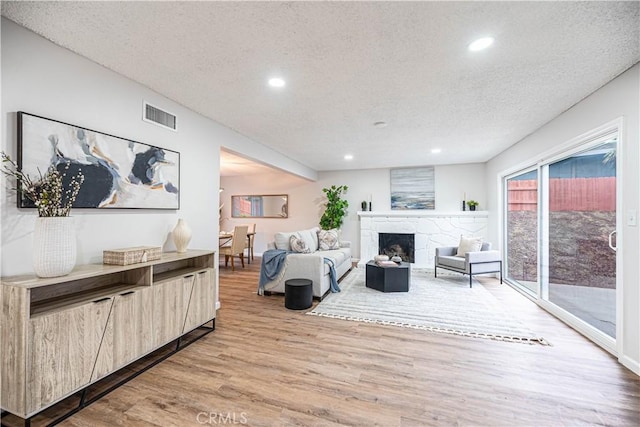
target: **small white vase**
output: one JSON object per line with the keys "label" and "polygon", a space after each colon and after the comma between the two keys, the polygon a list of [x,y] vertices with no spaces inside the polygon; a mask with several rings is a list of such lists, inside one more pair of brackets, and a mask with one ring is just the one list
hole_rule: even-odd
{"label": "small white vase", "polygon": [[182,253],[186,252],[187,248],[192,236],[192,232],[190,228],[187,224],[183,219],[179,219],[177,224],[173,230],[172,235],[175,246],[178,253]]}
{"label": "small white vase", "polygon": [[77,247],[76,236],[73,218],[69,217],[37,217],[34,232],[34,243],[33,264],[34,270],[37,276],[45,278],[62,276],[66,275],[72,271],[76,263]]}

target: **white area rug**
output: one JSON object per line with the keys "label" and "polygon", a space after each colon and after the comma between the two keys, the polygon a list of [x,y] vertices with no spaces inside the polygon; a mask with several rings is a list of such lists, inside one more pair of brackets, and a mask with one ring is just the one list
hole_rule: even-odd
{"label": "white area rug", "polygon": [[443,277],[433,278],[433,270],[421,269],[412,269],[409,293],[383,293],[365,286],[364,269],[356,268],[340,283],[341,293],[331,293],[311,311],[306,314],[355,321],[411,328],[465,336],[523,343],[549,345],[544,339],[537,336],[520,321],[505,310],[490,292],[474,279],[474,286],[470,289],[468,276],[443,274]]}

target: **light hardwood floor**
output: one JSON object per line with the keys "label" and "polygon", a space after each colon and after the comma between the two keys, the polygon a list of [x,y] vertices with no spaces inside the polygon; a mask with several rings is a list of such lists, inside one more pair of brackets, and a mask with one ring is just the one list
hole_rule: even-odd
{"label": "light hardwood floor", "polygon": [[[493,279],[482,279],[483,285],[514,311],[535,331],[552,343],[551,347],[502,342],[323,318],[285,309],[282,296],[260,297],[255,294],[260,260],[256,261],[232,273],[230,269],[220,268],[220,300],[222,305],[214,332],[151,369],[65,421],[62,425],[77,426],[146,425],[165,426],[243,424],[258,426],[302,425],[415,426],[442,425],[493,426],[640,426],[640,379],[605,352],[513,290]],[[40,420],[53,415],[50,410]]]}

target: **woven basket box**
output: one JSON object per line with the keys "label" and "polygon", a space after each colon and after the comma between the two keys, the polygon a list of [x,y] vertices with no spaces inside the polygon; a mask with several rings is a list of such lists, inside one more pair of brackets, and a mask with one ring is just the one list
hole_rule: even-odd
{"label": "woven basket box", "polygon": [[128,248],[107,250],[103,251],[103,264],[123,265],[127,265],[150,261],[161,259],[162,252],[162,248],[153,246],[140,246],[138,247],[134,247]]}

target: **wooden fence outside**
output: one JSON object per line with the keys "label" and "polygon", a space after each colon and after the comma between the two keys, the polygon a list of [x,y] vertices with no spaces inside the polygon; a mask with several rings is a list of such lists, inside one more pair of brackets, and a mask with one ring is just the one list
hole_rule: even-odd
{"label": "wooden fence outside", "polygon": [[[616,211],[616,177],[597,177],[595,178],[551,178],[549,184],[550,200],[550,211]],[[522,180],[520,181],[508,181],[508,211],[537,211],[537,180]]]}

